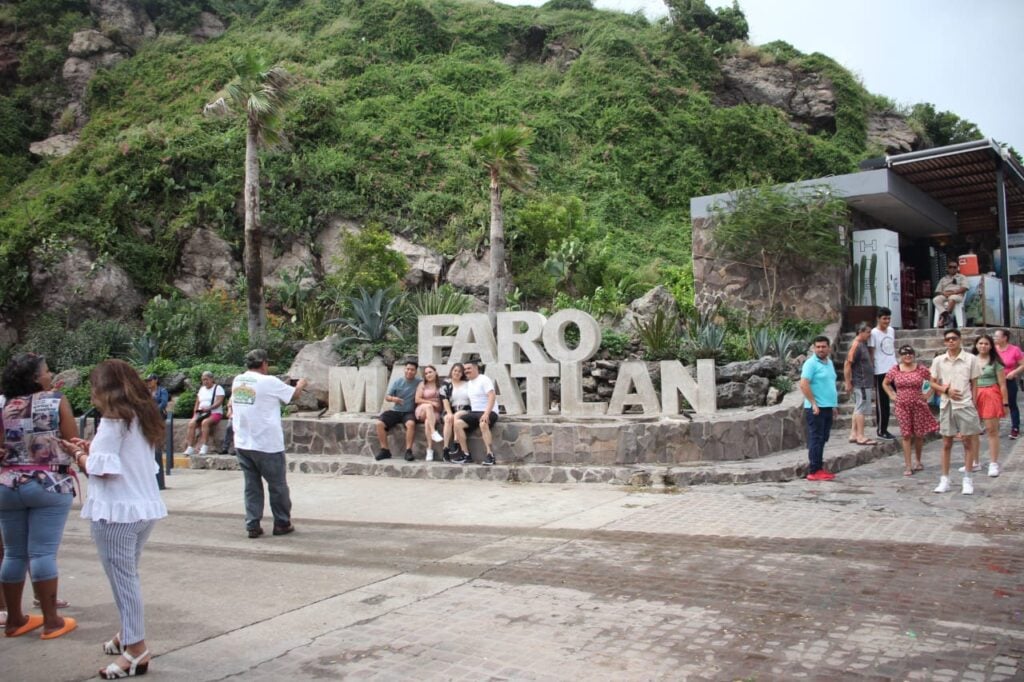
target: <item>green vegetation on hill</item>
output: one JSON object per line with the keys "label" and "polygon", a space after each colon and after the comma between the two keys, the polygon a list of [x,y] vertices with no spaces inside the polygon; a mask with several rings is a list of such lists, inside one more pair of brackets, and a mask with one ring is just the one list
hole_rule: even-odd
{"label": "green vegetation on hill", "polygon": [[[284,119],[288,150],[263,155],[262,192],[264,232],[278,247],[321,230],[332,216],[376,223],[449,254],[485,243],[487,232],[486,171],[471,157],[470,141],[495,125],[526,125],[535,132],[529,159],[538,169],[534,191],[505,198],[510,270],[525,305],[548,305],[561,282],[578,296],[636,281],[665,282],[685,291],[689,259],[689,198],[745,186],[851,171],[865,152],[864,129],[871,98],[850,74],[823,55],[784,55],[828,76],[838,87],[839,107],[836,134],[808,135],[792,128],[782,111],[762,106],[716,107],[709,96],[720,78],[715,58],[736,48],[722,40],[746,33],[744,17],[729,10],[713,23],[726,38],[666,20],[651,22],[642,16],[594,10],[585,0],[554,0],[541,8],[510,7],[477,0],[178,0],[143,3],[163,33],[114,68],[99,72],[88,87],[89,120],[77,149],[65,158],[33,163],[27,157],[27,140],[45,137],[45,95],[55,86],[70,33],[88,24],[85,1],[29,2],[37,11],[23,68],[38,70],[0,100],[0,308],[15,309],[29,300],[28,263],[53,258],[72,241],[86,242],[100,257],[117,261],[146,293],[167,295],[182,243],[196,227],[210,227],[241,246],[244,130],[232,122],[201,117],[202,106],[231,78],[230,57],[252,47],[296,76],[294,101]],[[205,8],[231,22],[223,37],[201,44],[179,33]],[[21,9],[4,9],[0,22],[27,21]]]}

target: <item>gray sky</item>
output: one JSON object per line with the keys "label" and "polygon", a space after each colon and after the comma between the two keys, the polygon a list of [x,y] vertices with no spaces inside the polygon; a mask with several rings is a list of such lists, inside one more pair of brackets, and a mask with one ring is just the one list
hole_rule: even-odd
{"label": "gray sky", "polygon": [[[1024,0],[738,0],[750,26],[750,40],[757,45],[782,39],[805,53],[823,52],[857,74],[870,92],[887,96],[900,104],[932,102],[940,111],[947,110],[977,124],[984,135],[1008,143],[1024,154],[1024,84],[1018,73],[1024,63]],[[595,0],[596,7],[631,12],[640,10],[652,19],[668,13],[662,0]],[[539,0],[500,0],[506,4],[544,4]],[[714,8],[731,4],[731,0],[707,0]]]}

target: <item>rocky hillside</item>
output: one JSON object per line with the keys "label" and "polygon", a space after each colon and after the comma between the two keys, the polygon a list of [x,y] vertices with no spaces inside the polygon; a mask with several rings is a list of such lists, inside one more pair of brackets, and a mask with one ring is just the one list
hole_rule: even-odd
{"label": "rocky hillside", "polygon": [[[486,290],[486,174],[468,151],[471,140],[495,124],[525,123],[537,134],[530,155],[539,177],[531,193],[506,197],[510,271],[525,305],[548,302],[557,289],[583,296],[628,280],[686,291],[689,276],[689,197],[756,183],[781,182],[853,170],[860,159],[885,151],[908,151],[923,143],[912,127],[826,55],[802,55],[783,43],[754,48],[672,21],[589,9],[589,3],[555,0],[542,8],[508,7],[480,0],[27,0],[0,5],[0,272],[0,344],[11,344],[40,311],[51,311],[73,324],[90,316],[135,319],[150,296],[179,292],[190,297],[214,287],[234,291],[240,276],[244,131],[240,121],[204,119],[202,108],[231,79],[230,56],[253,47],[295,75],[295,98],[283,124],[289,146],[263,155],[263,199],[269,288],[299,278],[308,288],[339,268],[338,246],[345,233],[371,223],[383,225],[409,262],[408,287],[446,280],[475,295]],[[543,263],[560,258],[568,273],[554,274]]]}

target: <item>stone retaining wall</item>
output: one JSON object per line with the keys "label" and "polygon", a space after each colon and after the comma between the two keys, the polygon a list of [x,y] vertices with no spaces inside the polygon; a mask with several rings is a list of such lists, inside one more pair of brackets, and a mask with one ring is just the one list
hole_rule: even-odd
{"label": "stone retaining wall", "polygon": [[[757,409],[720,412],[711,417],[675,418],[622,416],[585,419],[556,417],[502,417],[494,428],[494,449],[500,464],[529,464],[619,466],[638,464],[678,464],[751,459],[800,446],[805,440],[800,393],[793,391],[779,405]],[[378,449],[374,419],[367,414],[328,417],[300,416],[284,420],[285,451],[293,455],[358,455],[372,458]],[[392,452],[399,458],[404,450],[404,427],[396,426],[389,435]],[[426,445],[422,427],[418,427],[414,453],[417,459],[423,459]],[[469,440],[470,451],[479,460],[485,452],[477,431]],[[184,450],[184,423],[176,425],[176,451]],[[219,447],[222,425],[217,434],[212,452]]]}

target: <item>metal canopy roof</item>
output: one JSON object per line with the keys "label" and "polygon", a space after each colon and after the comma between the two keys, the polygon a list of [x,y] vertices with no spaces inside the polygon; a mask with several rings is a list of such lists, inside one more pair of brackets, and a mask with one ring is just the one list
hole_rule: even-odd
{"label": "metal canopy roof", "polygon": [[998,172],[1001,167],[1005,182],[1007,213],[1007,226],[1010,231],[1024,230],[1024,167],[996,142],[989,139],[886,157],[884,162],[887,167],[955,213],[957,220],[957,232],[962,233],[995,230],[999,228],[997,212],[997,188]]}

